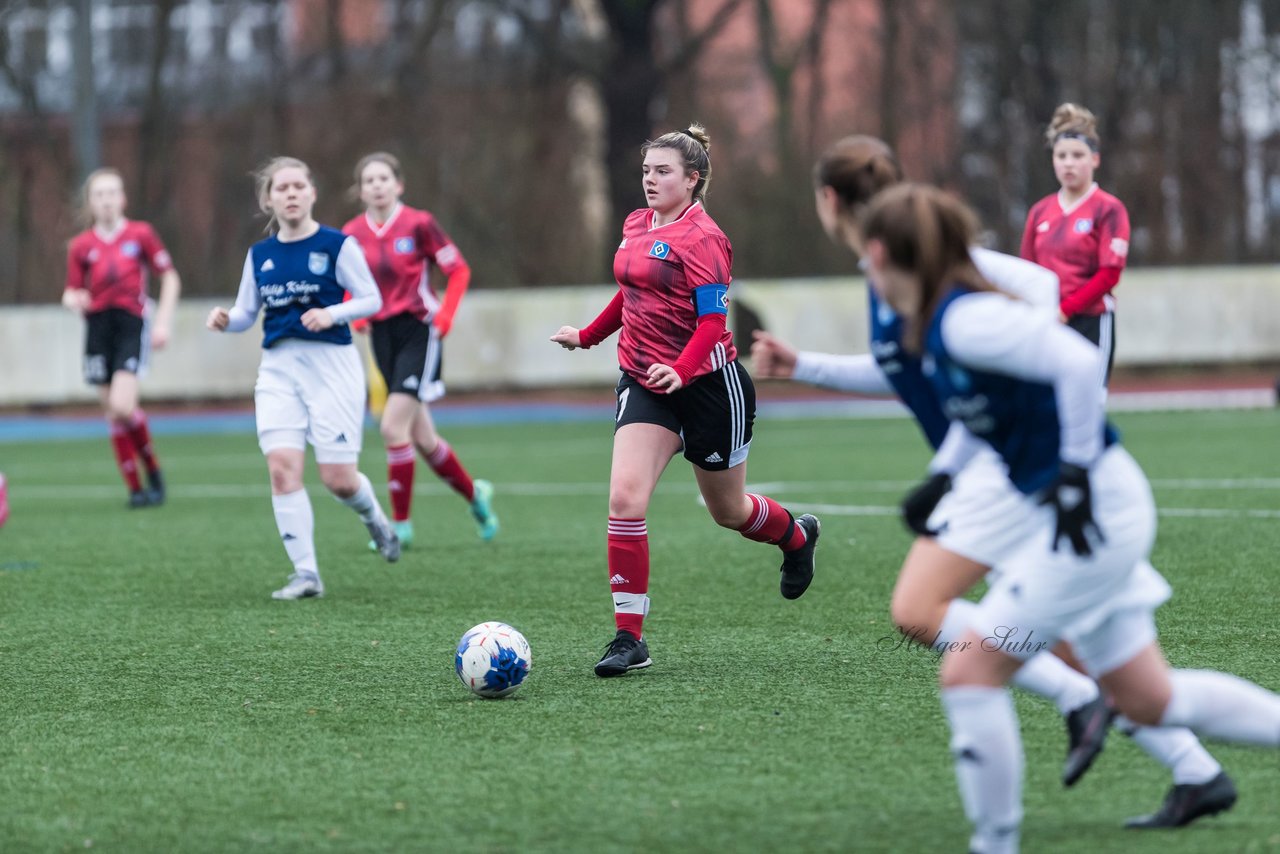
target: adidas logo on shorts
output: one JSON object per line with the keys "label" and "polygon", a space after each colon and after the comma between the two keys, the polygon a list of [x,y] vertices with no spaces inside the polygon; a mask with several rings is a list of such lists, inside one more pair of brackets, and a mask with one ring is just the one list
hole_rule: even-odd
{"label": "adidas logo on shorts", "polygon": [[346,443],[348,442],[347,438],[344,433],[339,433],[335,440],[336,443]]}
{"label": "adidas logo on shorts", "polygon": [[718,452],[714,452],[705,458],[705,462],[712,463],[719,463],[724,461],[720,454]]}

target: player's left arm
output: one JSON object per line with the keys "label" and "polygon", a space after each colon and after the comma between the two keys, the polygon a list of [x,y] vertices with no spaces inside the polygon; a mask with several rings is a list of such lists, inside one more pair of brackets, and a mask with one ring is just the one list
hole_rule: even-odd
{"label": "player's left arm", "polygon": [[145,254],[151,271],[160,277],[160,294],[151,333],[151,346],[157,350],[165,347],[170,339],[173,321],[181,291],[181,280],[172,262],[171,256],[153,228],[148,227],[142,241]]}
{"label": "player's left arm", "polygon": [[382,307],[382,297],[363,252],[356,238],[349,236],[343,241],[335,266],[335,273],[338,284],[351,294],[351,299],[327,307],[310,309],[302,315],[301,319],[305,327],[312,331],[319,331],[375,314]]}
{"label": "player's left arm", "polygon": [[731,277],[731,251],[727,239],[716,236],[705,238],[681,257],[686,279],[691,288],[697,323],[694,333],[673,365],[656,364],[650,367],[648,375],[651,387],[670,394],[688,384],[724,335],[727,322],[728,300],[727,293]]}
{"label": "player's left arm", "polygon": [[1127,211],[1118,201],[1113,205],[1109,205],[1099,217],[1097,225],[1098,253],[1098,269],[1087,282],[1061,302],[1060,309],[1063,315],[1070,317],[1112,291],[1117,285],[1126,262],[1129,246],[1130,226]]}
{"label": "player's left arm", "polygon": [[461,300],[469,285],[471,270],[461,252],[433,217],[424,226],[424,239],[420,244],[428,255],[427,260],[433,262],[447,277],[445,294],[440,307],[432,318],[432,323],[442,338],[448,335]]}

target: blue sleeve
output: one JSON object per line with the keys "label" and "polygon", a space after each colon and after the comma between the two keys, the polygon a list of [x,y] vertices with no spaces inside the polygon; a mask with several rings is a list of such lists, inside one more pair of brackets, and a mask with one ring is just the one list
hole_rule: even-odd
{"label": "blue sleeve", "polygon": [[727,315],[727,286],[723,284],[708,284],[694,288],[694,301],[697,317],[709,314],[716,314]]}

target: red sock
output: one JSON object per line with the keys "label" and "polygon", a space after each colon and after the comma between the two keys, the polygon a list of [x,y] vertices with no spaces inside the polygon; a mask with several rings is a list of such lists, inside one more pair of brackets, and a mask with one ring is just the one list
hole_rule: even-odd
{"label": "red sock", "polygon": [[806,536],[803,528],[795,523],[791,514],[774,500],[766,496],[748,493],[747,497],[751,500],[753,507],[752,512],[746,523],[738,531],[747,539],[779,545],[782,551],[791,551],[804,545]]}
{"label": "red sock", "polygon": [[474,486],[471,478],[454,453],[451,446],[441,437],[436,448],[431,454],[424,456],[428,464],[436,474],[469,502],[474,499]]}
{"label": "red sock", "polygon": [[111,421],[110,430],[111,443],[119,470],[131,493],[141,491],[141,486],[135,456],[136,448],[128,430],[125,426]]}
{"label": "red sock", "polygon": [[393,520],[399,522],[407,521],[410,517],[415,471],[415,454],[411,444],[406,444],[387,447],[388,486],[393,513]]}
{"label": "red sock", "polygon": [[610,516],[608,520],[608,563],[611,590],[613,595],[616,627],[629,632],[638,638],[642,637],[643,622],[648,609],[647,589],[650,571],[646,521],[642,519],[624,519]]}
{"label": "red sock", "polygon": [[147,419],[143,410],[139,407],[134,413],[127,428],[130,439],[148,472],[153,474],[159,470],[158,460],[154,452]]}

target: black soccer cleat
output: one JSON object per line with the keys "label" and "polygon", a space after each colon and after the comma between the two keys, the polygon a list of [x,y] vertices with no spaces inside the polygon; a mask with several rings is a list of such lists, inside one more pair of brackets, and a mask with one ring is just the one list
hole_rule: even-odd
{"label": "black soccer cleat", "polygon": [[1132,829],[1155,829],[1183,827],[1203,816],[1210,816],[1231,809],[1237,799],[1237,792],[1232,780],[1225,772],[1220,772],[1216,777],[1204,783],[1175,785],[1170,789],[1160,809],[1153,814],[1132,818],[1125,822],[1125,827]]}
{"label": "black soccer cleat", "polygon": [[166,497],[166,490],[163,475],[159,469],[153,472],[149,472],[147,477],[149,486],[147,493],[150,505],[157,506],[164,504]]}
{"label": "black soccer cleat", "polygon": [[595,675],[604,678],[623,675],[630,671],[645,668],[652,664],[647,645],[643,640],[637,638],[629,632],[620,629],[606,648],[603,655],[595,667]]}
{"label": "black soccer cleat", "polygon": [[1100,694],[1094,700],[1070,712],[1065,718],[1069,739],[1069,747],[1063,770],[1063,784],[1067,787],[1073,786],[1088,770],[1104,747],[1105,741],[1116,713],[1109,706],[1104,696]]}
{"label": "black soccer cleat", "polygon": [[152,504],[150,493],[146,490],[139,489],[130,493],[127,505],[129,509],[138,509],[150,507]]}
{"label": "black soccer cleat", "polygon": [[800,548],[783,553],[783,562],[780,568],[781,575],[780,590],[783,597],[790,600],[798,599],[808,589],[813,577],[815,564],[814,553],[820,530],[820,521],[811,514],[805,514],[795,519],[793,524],[799,525],[805,531],[806,541]]}

